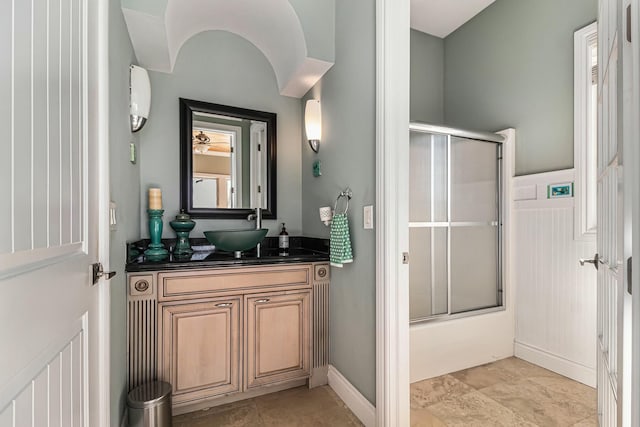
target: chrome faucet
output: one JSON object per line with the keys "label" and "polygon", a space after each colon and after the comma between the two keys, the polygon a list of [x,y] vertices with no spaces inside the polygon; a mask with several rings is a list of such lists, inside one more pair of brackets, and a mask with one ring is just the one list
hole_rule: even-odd
{"label": "chrome faucet", "polygon": [[258,207],[259,208],[255,208],[255,213],[249,214],[246,220],[251,221],[255,220],[256,224],[256,230],[261,229],[262,227],[262,208]]}
{"label": "chrome faucet", "polygon": [[[255,213],[248,215],[247,220],[250,221],[256,220],[255,221],[256,226],[255,229],[258,230],[262,229],[262,208],[258,207],[256,208],[255,209]],[[256,247],[256,254],[258,258],[260,257],[261,253],[261,245],[259,242]]]}

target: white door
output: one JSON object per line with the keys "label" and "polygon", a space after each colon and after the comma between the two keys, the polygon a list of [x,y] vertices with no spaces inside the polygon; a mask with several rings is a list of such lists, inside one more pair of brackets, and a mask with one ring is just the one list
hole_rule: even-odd
{"label": "white door", "polygon": [[621,68],[625,34],[623,30],[623,10],[621,2],[614,0],[600,0],[599,5],[598,55],[599,73],[598,114],[598,255],[596,261],[599,265],[598,275],[597,320],[598,412],[600,425],[605,426],[629,425],[630,403],[629,396],[630,361],[625,346],[629,344],[627,337],[630,325],[628,321],[629,311],[625,312],[625,305],[628,298],[626,283],[626,261],[631,255],[631,223],[629,219],[629,200],[625,200],[625,187],[628,175],[631,165],[626,163],[623,151],[628,154],[626,149],[630,139],[625,138],[624,124],[621,128],[619,119],[626,116],[625,76]]}
{"label": "white door", "polygon": [[[624,5],[625,10],[630,5],[629,13],[631,18],[626,24],[631,24],[631,42],[625,44],[625,58],[631,58],[627,63],[631,64],[625,82],[630,82],[631,92],[630,100],[632,104],[629,117],[625,116],[625,127],[629,133],[629,140],[632,144],[631,153],[628,157],[628,170],[635,174],[631,178],[632,182],[640,183],[640,145],[636,143],[640,140],[640,114],[640,86],[633,82],[640,82],[640,49],[637,44],[640,39],[640,0],[627,0]],[[640,425],[640,375],[640,282],[636,273],[632,283],[633,290],[632,303],[632,322],[633,327],[632,338],[632,383],[631,402],[637,402],[632,404],[631,425],[635,426]],[[631,186],[631,197],[634,208],[632,209],[633,239],[633,271],[640,271],[640,208],[640,185]]]}
{"label": "white door", "polygon": [[99,238],[109,226],[100,227],[107,215],[102,195],[107,195],[106,116],[108,109],[105,66],[106,62],[107,4],[105,0],[17,0],[0,4],[0,139],[2,146],[0,161],[0,362],[0,426],[106,426],[109,420],[108,329],[108,288],[100,280],[99,286],[92,286],[91,265],[107,246]]}

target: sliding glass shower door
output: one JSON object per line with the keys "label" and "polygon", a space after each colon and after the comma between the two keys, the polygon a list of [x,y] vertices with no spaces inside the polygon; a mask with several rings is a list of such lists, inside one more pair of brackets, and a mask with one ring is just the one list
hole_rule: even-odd
{"label": "sliding glass shower door", "polygon": [[444,317],[503,306],[501,280],[501,143],[456,137],[451,135],[412,130],[410,140],[410,251],[411,255],[410,272],[410,314],[412,322]]}

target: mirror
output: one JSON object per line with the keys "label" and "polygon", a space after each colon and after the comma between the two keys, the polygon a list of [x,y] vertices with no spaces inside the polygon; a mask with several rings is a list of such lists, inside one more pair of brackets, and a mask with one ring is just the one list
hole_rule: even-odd
{"label": "mirror", "polygon": [[276,114],[180,98],[181,178],[181,208],[195,218],[245,218],[256,206],[264,209],[262,218],[276,218]]}

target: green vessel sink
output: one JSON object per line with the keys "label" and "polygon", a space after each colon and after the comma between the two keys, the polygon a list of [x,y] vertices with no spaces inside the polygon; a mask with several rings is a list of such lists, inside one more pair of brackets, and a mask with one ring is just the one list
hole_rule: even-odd
{"label": "green vessel sink", "polygon": [[228,230],[206,231],[204,233],[208,241],[218,249],[232,252],[245,251],[254,248],[263,240],[269,229],[261,228],[263,229],[251,230]]}

